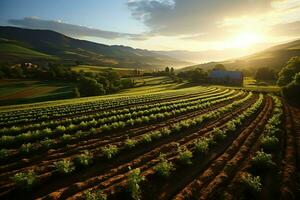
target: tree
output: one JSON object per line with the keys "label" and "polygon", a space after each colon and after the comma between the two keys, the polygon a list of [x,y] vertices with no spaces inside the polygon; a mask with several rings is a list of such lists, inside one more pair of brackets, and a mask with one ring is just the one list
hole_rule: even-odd
{"label": "tree", "polygon": [[168,74],[170,71],[169,67],[166,67],[165,70],[166,73]]}
{"label": "tree", "polygon": [[207,78],[208,76],[207,72],[204,71],[200,68],[195,69],[194,72],[193,70],[191,74],[190,81],[194,83],[205,83],[207,82]]}
{"label": "tree", "polygon": [[105,91],[102,84],[98,83],[95,79],[87,77],[85,77],[80,80],[79,87],[80,94],[83,96],[92,96],[101,95],[105,94]]}
{"label": "tree", "polygon": [[130,88],[134,87],[135,83],[134,84],[134,79],[130,78],[125,78],[121,80],[121,84],[122,88]]}
{"label": "tree", "polygon": [[292,82],[282,88],[282,92],[283,96],[289,100],[297,102],[300,102],[300,73],[299,71],[296,75],[295,73],[294,80]]}
{"label": "tree", "polygon": [[214,68],[212,69],[215,70],[226,70],[225,66],[222,64],[216,64]]}
{"label": "tree", "polygon": [[278,75],[278,79],[277,83],[279,86],[283,86],[288,84],[292,82],[294,77],[296,73],[300,72],[300,57],[298,56],[290,59],[285,67],[280,71]]}
{"label": "tree", "polygon": [[170,72],[171,75],[174,75],[175,73],[175,71],[173,67],[171,67]]}
{"label": "tree", "polygon": [[261,67],[260,69],[259,67],[256,73],[255,78],[257,80],[262,80],[266,81],[275,80],[276,77],[275,74],[274,70],[272,70],[266,67]]}

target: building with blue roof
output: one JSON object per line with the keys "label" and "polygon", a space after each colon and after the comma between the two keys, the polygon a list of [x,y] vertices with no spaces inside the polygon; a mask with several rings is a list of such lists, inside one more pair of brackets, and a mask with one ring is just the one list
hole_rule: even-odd
{"label": "building with blue roof", "polygon": [[218,84],[235,85],[243,85],[243,81],[244,75],[243,77],[243,72],[239,71],[235,71],[219,70],[214,70],[210,72],[208,77],[209,77],[210,82],[214,84]]}

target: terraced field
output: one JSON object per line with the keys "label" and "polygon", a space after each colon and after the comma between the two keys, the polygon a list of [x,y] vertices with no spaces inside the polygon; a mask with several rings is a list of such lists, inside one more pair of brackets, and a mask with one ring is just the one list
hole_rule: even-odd
{"label": "terraced field", "polygon": [[0,147],[1,151],[0,172],[0,199],[6,199],[177,199],[297,199],[297,165],[298,145],[297,125],[293,120],[299,112],[289,106],[279,97],[269,94],[214,87],[199,87],[194,90],[183,90],[98,100],[61,105],[45,107],[31,108],[1,112],[0,123]]}

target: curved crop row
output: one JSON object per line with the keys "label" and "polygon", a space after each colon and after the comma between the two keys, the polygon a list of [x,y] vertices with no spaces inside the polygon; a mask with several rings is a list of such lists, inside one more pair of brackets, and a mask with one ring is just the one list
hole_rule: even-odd
{"label": "curved crop row", "polygon": [[[9,125],[10,124],[29,122],[50,119],[54,117],[62,117],[66,115],[76,115],[84,113],[92,112],[97,111],[124,106],[137,104],[157,101],[186,95],[186,92],[182,91],[177,92],[162,93],[154,94],[150,94],[131,97],[121,97],[113,99],[106,99],[86,102],[82,103],[78,103],[56,106],[47,107],[39,108],[32,108],[28,109],[4,112],[1,112],[0,127]],[[212,90],[215,88],[203,88],[196,92],[191,91],[192,95],[194,92],[195,94]]]}
{"label": "curved crop row", "polygon": [[[26,142],[31,142],[40,140],[46,138],[55,138],[61,136],[62,140],[65,140],[64,137],[68,136],[68,140],[72,139],[71,133],[75,133],[72,137],[80,136],[78,137],[86,136],[89,134],[99,134],[99,130],[97,131],[92,129],[98,128],[101,132],[110,131],[122,128],[133,126],[137,124],[144,124],[153,121],[161,120],[173,116],[178,115],[182,113],[188,112],[206,107],[214,103],[226,100],[226,96],[232,98],[236,96],[229,96],[235,92],[233,91],[226,94],[206,98],[198,100],[196,102],[190,102],[191,105],[184,108],[177,110],[173,110],[173,106],[168,107],[170,108],[162,107],[165,109],[157,109],[158,114],[147,113],[143,116],[138,116],[135,118],[129,118],[128,120],[126,115],[121,115],[124,117],[116,117],[113,119],[118,121],[113,121],[109,124],[101,124],[107,121],[105,118],[98,121],[94,120],[93,119],[90,123],[86,123],[77,125],[71,125],[67,128],[63,126],[58,126],[53,130],[47,128],[41,131],[37,130],[32,132],[30,131],[14,136],[2,136],[0,139],[0,145],[3,149],[3,147],[17,146]],[[172,112],[164,111],[166,110],[172,110]],[[161,110],[163,111],[160,113]]]}

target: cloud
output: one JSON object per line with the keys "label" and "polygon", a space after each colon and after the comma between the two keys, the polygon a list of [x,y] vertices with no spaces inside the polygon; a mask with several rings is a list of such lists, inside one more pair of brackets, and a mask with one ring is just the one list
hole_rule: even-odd
{"label": "cloud", "polygon": [[56,31],[65,34],[69,36],[80,37],[95,37],[109,39],[116,39],[123,38],[133,40],[144,40],[148,38],[149,37],[145,34],[134,34],[117,32],[101,30],[78,25],[71,24],[65,23],[59,20],[56,21],[52,20],[44,20],[34,16],[35,17],[26,17],[22,19],[11,19],[8,21],[10,24],[25,28],[38,29],[43,29]]}
{"label": "cloud", "polygon": [[233,17],[245,15],[252,15],[268,11],[272,9],[272,3],[274,0],[220,0],[175,0],[171,1],[161,0],[130,0],[127,4],[131,12],[133,17],[144,22],[154,33],[166,35],[195,34],[209,32],[210,29],[214,29],[226,17]]}
{"label": "cloud", "polygon": [[300,37],[300,21],[295,21],[297,22],[293,22],[284,24],[278,24],[271,27],[270,34],[278,36],[289,36]]}

